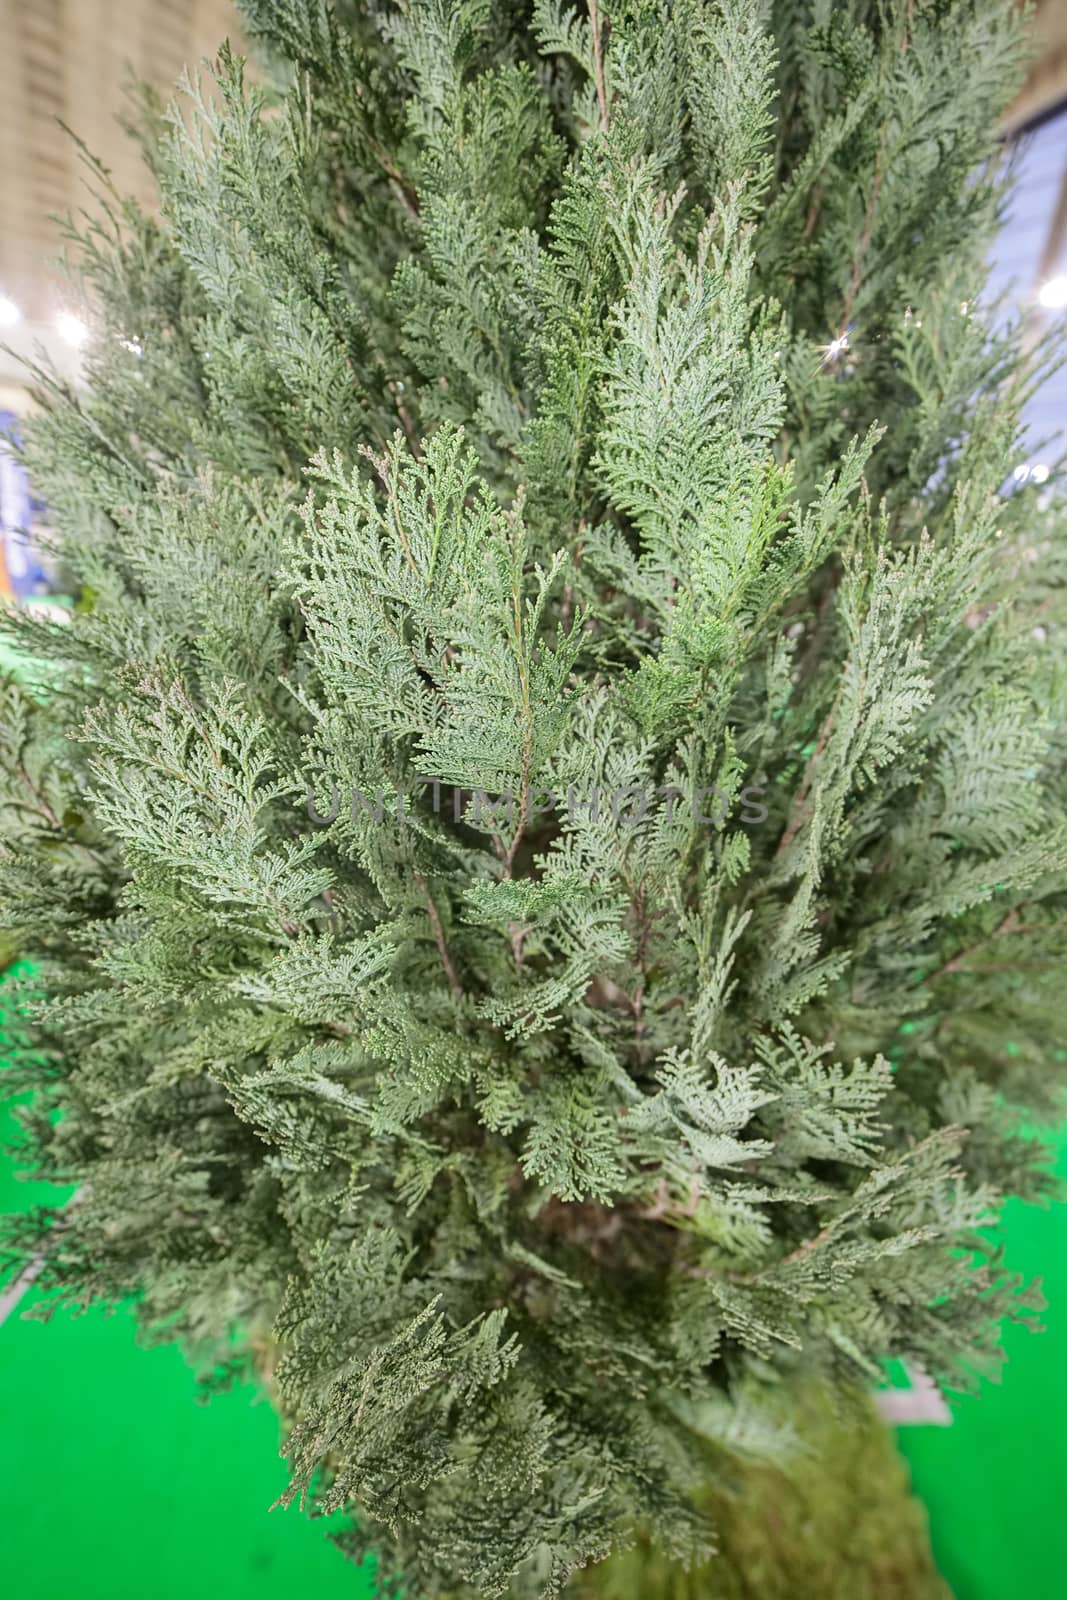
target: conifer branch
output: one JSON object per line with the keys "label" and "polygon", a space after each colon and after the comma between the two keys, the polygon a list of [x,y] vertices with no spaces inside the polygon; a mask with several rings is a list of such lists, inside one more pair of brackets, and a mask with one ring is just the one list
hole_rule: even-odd
{"label": "conifer branch", "polygon": [[601,131],[607,132],[609,124],[609,113],[604,66],[602,31],[597,0],[587,0],[592,40],[592,47],[595,85],[600,116]]}

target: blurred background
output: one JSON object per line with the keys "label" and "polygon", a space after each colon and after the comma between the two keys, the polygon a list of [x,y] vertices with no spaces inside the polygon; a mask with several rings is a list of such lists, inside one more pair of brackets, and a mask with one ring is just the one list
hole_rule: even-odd
{"label": "blurred background", "polygon": [[[213,55],[226,36],[238,41],[239,29],[231,0],[0,0],[0,295],[0,338],[19,354],[41,341],[64,371],[76,371],[79,337],[65,284],[54,262],[64,246],[59,218],[88,204],[80,156],[69,129],[110,169],[117,187],[150,207],[153,200],[152,182],[121,125],[129,81],[138,78],[169,92],[185,68]],[[0,405],[17,405],[22,379],[15,358],[0,354]]]}
{"label": "blurred background", "polygon": [[[174,1348],[138,1349],[129,1313],[27,1322],[33,1288],[17,1300],[0,1297],[0,1573],[19,1600],[168,1600],[197,1591],[248,1600],[313,1593],[356,1600],[371,1587],[329,1548],[321,1524],[268,1508],[286,1482],[273,1412],[246,1384],[199,1408],[196,1377]],[[45,606],[60,602],[39,540],[48,518],[3,438],[14,436],[31,403],[20,358],[41,351],[76,384],[89,316],[57,264],[63,248],[62,216],[90,204],[74,132],[110,171],[118,188],[152,205],[152,184],[123,128],[129,82],[136,77],[169,92],[184,67],[213,55],[225,37],[239,44],[240,26],[229,0],[0,0],[0,441],[0,593]],[[920,1394],[897,1394],[883,1409],[899,1419],[898,1440],[930,1518],[935,1557],[958,1600],[1060,1600],[1067,1585],[1067,1219],[1011,1205],[1004,1225],[1008,1265],[1026,1277],[1044,1274],[1049,1330],[1039,1338],[1008,1329],[1006,1383],[958,1403],[950,1416]],[[991,261],[990,293],[1006,316],[1025,314],[1028,338],[1035,346],[1067,308],[1067,0],[1037,0],[1032,71],[1002,130],[1015,164],[1011,203]],[[1031,403],[1027,440],[1014,476],[1044,482],[1067,445],[1066,369],[1053,376]],[[9,1155],[0,1149],[0,1212],[55,1196],[19,1179]],[[15,1030],[0,978],[0,1064]],[[1067,1137],[1052,1129],[1061,1172],[1067,1178]]]}

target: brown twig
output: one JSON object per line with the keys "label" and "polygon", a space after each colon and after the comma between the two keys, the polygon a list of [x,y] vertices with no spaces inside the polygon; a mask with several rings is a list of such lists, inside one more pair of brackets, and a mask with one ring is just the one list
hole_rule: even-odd
{"label": "brown twig", "polygon": [[413,219],[420,220],[420,213],[417,192],[398,170],[387,163],[383,163],[384,169],[403,207]]}
{"label": "brown twig", "polygon": [[504,859],[504,878],[508,879],[512,878],[515,861],[519,847],[524,837],[530,799],[530,789],[529,778],[532,736],[532,729],[527,728],[524,745],[523,774],[519,798],[519,817],[516,829]]}
{"label": "brown twig", "polygon": [[775,853],[777,858],[783,855],[800,830],[807,816],[807,800],[816,767],[826,748],[833,727],[833,710],[831,709],[823,723],[816,745],[807,763],[798,789],[792,803],[790,819],[782,835]]}
{"label": "brown twig", "polygon": [[815,232],[822,204],[822,190],[817,186],[812,192],[810,199],[802,236],[805,243],[810,241]]}
{"label": "brown twig", "polygon": [[588,8],[592,34],[592,43],[595,83],[600,115],[601,130],[606,132],[609,122],[609,116],[602,50],[601,29],[598,10],[597,0],[588,0]]}
{"label": "brown twig", "polygon": [[359,454],[370,462],[385,492],[387,501],[393,524],[405,560],[412,571],[418,572],[398,510],[395,491],[390,476],[390,463],[388,454],[377,455],[370,446],[364,444],[359,447]]}
{"label": "brown twig", "polygon": [[524,835],[528,818],[533,749],[533,715],[528,665],[524,653],[525,646],[522,610],[521,573],[516,572],[512,594],[515,637],[515,654],[520,685],[524,725],[522,771],[519,800],[519,816],[516,829],[504,861],[504,878],[511,879],[517,853]]}
{"label": "brown twig", "polygon": [[981,948],[992,939],[1014,931],[1018,921],[1018,913],[1016,908],[1012,908],[990,934],[943,963],[935,972],[917,982],[923,984],[934,982],[943,976],[958,971],[968,956],[976,950]]}
{"label": "brown twig", "polygon": [[392,380],[387,383],[387,387],[394,399],[396,410],[415,459],[421,459],[418,437],[409,413],[402,398],[403,390],[403,384],[396,380]]}
{"label": "brown twig", "polygon": [[[574,611],[574,589],[572,583],[568,581],[564,587],[560,615],[560,634],[569,634]],[[575,569],[580,568],[583,549],[583,540],[586,528],[586,521],[584,517],[579,519],[577,530],[577,536],[572,563]]]}
{"label": "brown twig", "polygon": [[430,919],[435,942],[452,997],[456,999],[462,998],[463,991],[450,956],[439,912],[430,892],[424,875],[420,872],[415,872],[414,877],[423,899]]}
{"label": "brown twig", "polygon": [[16,767],[17,774],[35,801],[39,815],[43,816],[52,828],[59,832],[63,831],[62,825],[46,798],[42,789],[34,781],[25,765],[19,761]]}
{"label": "brown twig", "polygon": [[668,1184],[664,1178],[660,1180],[651,1206],[636,1213],[642,1220],[653,1221],[667,1220],[674,1218],[690,1220],[696,1216],[703,1195],[703,1191],[699,1171],[694,1171],[691,1178],[689,1195],[683,1206],[677,1206],[673,1204]]}
{"label": "brown twig", "polygon": [[626,997],[633,1015],[635,1047],[640,1050],[643,1044],[646,1031],[644,1010],[648,979],[648,956],[653,924],[664,912],[650,913],[647,900],[647,890],[644,883],[634,886],[624,868],[623,875],[630,896],[631,908],[636,923],[635,960],[639,976],[634,994]]}
{"label": "brown twig", "polygon": [[[997,938],[1006,936],[1067,930],[1067,923],[1027,924],[1020,923],[1018,908],[1012,908],[991,933],[956,954],[930,975],[917,981],[914,987],[931,983],[944,976],[964,969],[964,964],[970,956]],[[1014,964],[1005,963],[985,968],[971,968],[966,970],[979,971],[1010,970]]]}
{"label": "brown twig", "polygon": [[884,175],[883,159],[888,132],[888,123],[883,125],[869,198],[845,297],[838,339],[846,335],[852,320],[856,302],[861,287],[864,260],[872,238],[875,217]]}
{"label": "brown twig", "polygon": [[[876,212],[885,173],[884,159],[889,127],[888,120],[882,127],[871,190],[845,299],[839,338],[846,334],[850,325],[862,280],[862,271],[865,257],[871,240]],[[908,0],[900,46],[901,53],[906,54],[910,46],[911,28],[914,16],[914,0]]]}
{"label": "brown twig", "polygon": [[828,1240],[832,1232],[832,1227],[828,1225],[821,1229],[819,1233],[809,1240],[805,1241],[779,1262],[777,1266],[785,1266],[803,1258],[807,1254],[819,1247]]}

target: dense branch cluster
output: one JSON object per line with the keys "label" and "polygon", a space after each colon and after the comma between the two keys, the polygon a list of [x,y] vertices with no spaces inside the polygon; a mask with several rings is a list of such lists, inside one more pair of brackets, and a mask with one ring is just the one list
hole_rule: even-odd
{"label": "dense branch cluster", "polygon": [[272,1345],[296,1493],[354,1512],[346,1548],[375,1552],[411,1595],[556,1595],[572,1573],[645,1528],[681,1559],[709,1544],[690,1490],[726,1451],[780,1443],[782,1377],[873,1377],[891,1353],[958,1385],[995,1358],[996,1320],[1032,1304],[979,1233],[1004,1194],[1043,1195],[1042,1152],[1019,1123],[1052,1105],[1064,1052],[1054,1047],[1067,892],[1063,719],[1064,514],[1057,494],[1014,484],[1020,406],[1039,375],[976,309],[1000,193],[993,128],[1021,68],[1020,20],[1002,0],[607,0],[577,8],[557,0],[245,0],[245,23],[264,64],[253,80],[229,50],[170,113],[146,99],[140,133],[162,194],[158,218],[115,197],[77,241],[95,329],[85,392],[44,373],[29,455],[81,600],[69,628],[16,616],[7,624],[48,679],[2,686],[2,911],[37,967],[28,1045],[15,1072],[29,1159],[79,1199],[9,1223],[12,1262],[41,1251],[55,1300],[138,1297],[145,1329],[220,1360],[236,1332],[252,1349]]}

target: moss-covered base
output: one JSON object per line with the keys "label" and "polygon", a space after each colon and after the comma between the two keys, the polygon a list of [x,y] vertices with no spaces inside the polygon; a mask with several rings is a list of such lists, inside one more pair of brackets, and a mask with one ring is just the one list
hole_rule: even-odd
{"label": "moss-covered base", "polygon": [[827,1396],[817,1393],[807,1397],[797,1424],[809,1453],[793,1459],[788,1467],[738,1463],[730,1486],[710,1487],[702,1497],[717,1529],[718,1555],[696,1569],[682,1570],[644,1544],[579,1576],[568,1592],[578,1600],[951,1600],[951,1592],[937,1573],[930,1550],[925,1510],[913,1494],[893,1437],[864,1396],[836,1415]]}

